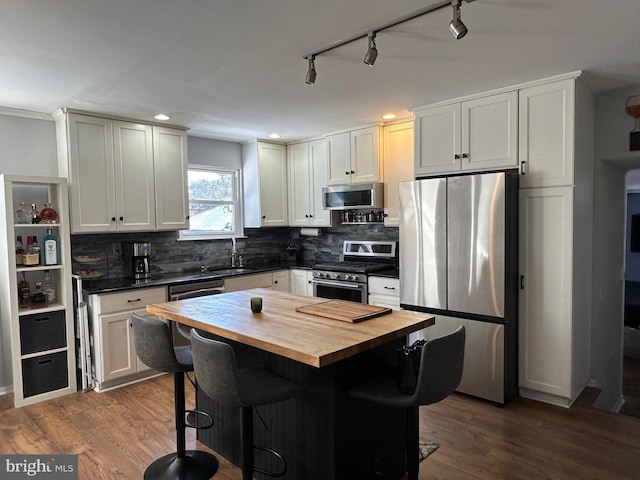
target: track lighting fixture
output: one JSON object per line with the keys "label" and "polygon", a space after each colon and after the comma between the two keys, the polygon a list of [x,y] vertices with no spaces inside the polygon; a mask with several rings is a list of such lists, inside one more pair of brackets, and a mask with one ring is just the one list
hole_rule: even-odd
{"label": "track lighting fixture", "polygon": [[461,19],[461,6],[462,0],[453,0],[451,4],[453,8],[453,19],[449,25],[449,29],[454,37],[457,39],[461,39],[467,34],[468,30],[466,26]]}
{"label": "track lighting fixture", "polygon": [[363,61],[366,65],[373,66],[376,60],[378,54],[375,40],[376,36],[376,32],[372,32],[368,34],[368,49],[364,58]]}
{"label": "track lighting fixture", "polygon": [[[435,0],[435,2],[426,7],[394,19],[381,25],[376,26],[365,31],[331,44],[328,46],[306,54],[302,57],[309,63],[306,79],[307,84],[313,85],[316,79],[315,60],[316,56],[361,39],[367,36],[368,40],[368,49],[363,61],[366,65],[373,66],[376,60],[378,54],[375,39],[377,33],[400,24],[414,19],[440,9],[451,6],[453,9],[453,19],[449,25],[449,29],[456,39],[461,39],[467,34],[468,30],[466,26],[461,19],[461,8],[462,0]],[[468,4],[476,0],[464,0]]]}
{"label": "track lighting fixture", "polygon": [[309,85],[313,85],[315,82],[316,78],[315,59],[315,55],[312,55],[306,58],[308,58],[308,68],[305,82]]}

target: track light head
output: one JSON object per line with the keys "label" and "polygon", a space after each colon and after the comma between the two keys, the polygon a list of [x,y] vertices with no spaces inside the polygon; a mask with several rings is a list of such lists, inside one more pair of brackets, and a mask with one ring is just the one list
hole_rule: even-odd
{"label": "track light head", "polygon": [[454,37],[457,39],[462,39],[468,32],[466,25],[462,22],[461,17],[461,6],[462,0],[453,0],[451,4],[453,8],[453,18],[449,25],[449,29]]}
{"label": "track light head", "polygon": [[305,81],[307,85],[313,85],[315,82],[316,78],[315,59],[315,55],[308,57],[308,68]]}
{"label": "track light head", "polygon": [[375,41],[376,33],[372,31],[368,36],[368,49],[364,58],[363,61],[366,65],[373,66],[376,60],[378,54]]}

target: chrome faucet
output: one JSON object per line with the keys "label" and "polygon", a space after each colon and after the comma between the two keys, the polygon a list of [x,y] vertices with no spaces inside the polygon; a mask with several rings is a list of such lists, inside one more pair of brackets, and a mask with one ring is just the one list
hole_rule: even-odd
{"label": "chrome faucet", "polygon": [[236,249],[236,239],[237,238],[233,237],[231,238],[232,242],[231,265],[232,269],[237,267],[238,259],[238,255]]}

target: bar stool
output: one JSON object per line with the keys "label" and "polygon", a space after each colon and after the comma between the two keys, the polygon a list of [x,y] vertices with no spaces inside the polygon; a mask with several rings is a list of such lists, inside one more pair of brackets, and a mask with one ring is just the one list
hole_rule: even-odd
{"label": "bar stool", "polygon": [[[241,407],[241,467],[243,480],[252,480],[254,471],[272,477],[279,477],[285,475],[287,471],[286,461],[280,454],[269,448],[253,446],[253,407],[277,402],[296,396],[302,392],[301,386],[263,368],[238,369],[234,350],[231,345],[201,336],[193,328],[191,332],[194,366],[200,388],[213,400],[224,406]],[[254,466],[253,449],[265,451],[275,456],[281,461],[283,468],[278,472],[270,472]]]}
{"label": "bar stool", "polygon": [[137,311],[131,315],[134,337],[134,343],[137,355],[143,363],[156,370],[174,374],[174,399],[177,451],[157,459],[148,466],[144,474],[144,479],[153,480],[201,480],[210,479],[216,472],[218,468],[218,462],[216,458],[207,452],[195,450],[186,450],[185,429],[185,399],[184,378],[185,372],[193,371],[193,364],[191,346],[174,347],[169,324],[143,311]]}
{"label": "bar stool", "polygon": [[[419,406],[432,404],[442,400],[455,391],[461,380],[464,358],[465,334],[465,328],[461,325],[457,330],[443,337],[428,341],[423,347],[421,356],[416,388],[413,394],[407,395],[399,391],[397,373],[389,371],[373,377],[350,389],[347,393],[353,397],[383,405],[406,409],[407,433],[405,440],[405,447],[407,480],[418,480],[419,466]],[[378,472],[378,476],[385,476],[383,472]]]}

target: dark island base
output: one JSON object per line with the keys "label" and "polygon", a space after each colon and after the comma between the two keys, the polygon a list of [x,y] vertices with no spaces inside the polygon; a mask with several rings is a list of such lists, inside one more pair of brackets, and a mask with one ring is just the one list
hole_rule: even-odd
{"label": "dark island base", "polygon": [[[392,472],[402,470],[405,457],[398,452],[403,449],[406,427],[405,410],[381,406],[348,397],[345,390],[395,361],[395,350],[405,342],[397,341],[319,369],[223,339],[235,347],[239,365],[259,363],[306,387],[305,394],[296,398],[254,409],[254,444],[274,449],[287,460],[288,471],[282,479],[301,480],[361,480],[378,478],[376,471]],[[240,465],[240,409],[220,406],[199,390],[197,397],[198,408],[210,413],[214,419],[214,428],[198,431],[198,439],[236,465]],[[255,451],[255,465],[277,472],[281,468],[276,460],[259,451]],[[255,479],[270,478],[254,472]]]}

